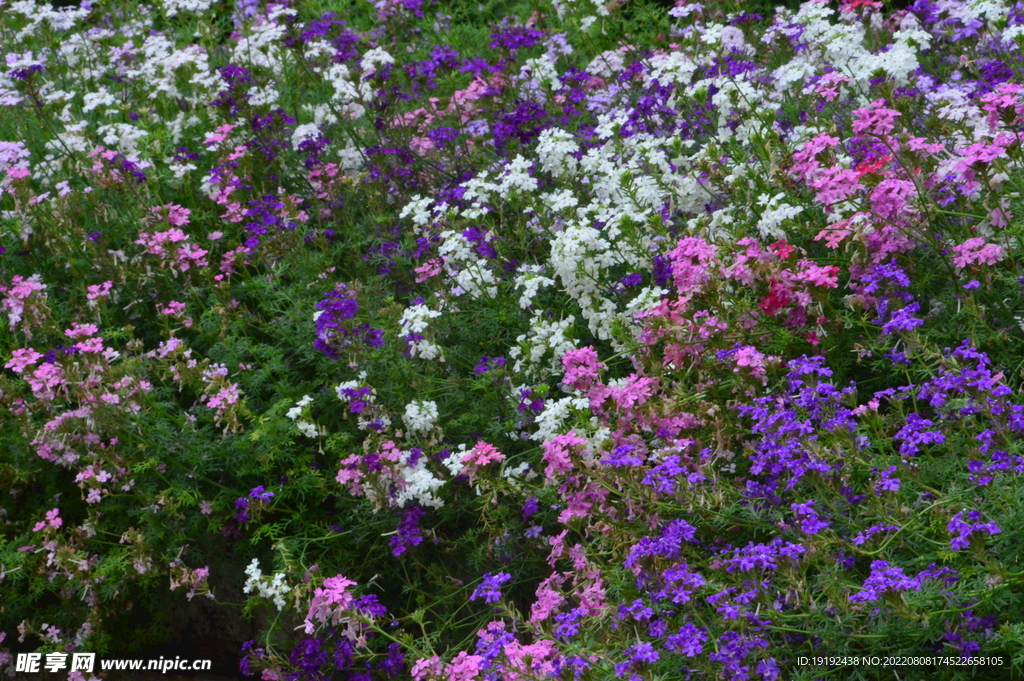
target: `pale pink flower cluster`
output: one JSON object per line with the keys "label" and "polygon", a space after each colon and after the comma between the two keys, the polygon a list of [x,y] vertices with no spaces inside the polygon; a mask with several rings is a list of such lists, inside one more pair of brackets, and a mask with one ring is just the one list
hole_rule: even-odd
{"label": "pale pink flower cluster", "polygon": [[972,264],[993,265],[1005,259],[1005,251],[1001,245],[986,243],[985,239],[981,237],[968,239],[963,243],[953,247],[954,256],[953,261],[957,269],[963,269]]}
{"label": "pale pink flower cluster", "polygon": [[477,467],[486,465],[490,463],[499,463],[507,458],[496,447],[483,441],[478,441],[472,449],[461,457],[461,462],[465,467],[462,472],[468,476],[472,481],[475,477]]}
{"label": "pale pink flower cluster", "polygon": [[19,275],[15,275],[7,287],[0,285],[0,293],[4,293],[4,298],[0,306],[8,314],[10,331],[15,331],[20,323],[27,339],[32,340],[32,328],[41,324],[46,314],[46,285],[42,283],[40,275],[34,275],[27,279]]}
{"label": "pale pink flower cluster", "polygon": [[145,247],[146,252],[161,258],[161,266],[168,266],[172,271],[184,272],[193,267],[202,267],[208,264],[206,257],[208,251],[190,243],[185,243],[189,237],[181,230],[175,227],[169,230],[152,234],[141,232],[135,243]]}
{"label": "pale pink flower cluster", "polygon": [[412,667],[411,674],[416,681],[423,681],[427,679],[445,679],[449,681],[474,681],[480,677],[485,660],[482,656],[468,654],[463,650],[448,664],[443,664],[436,655],[430,658],[422,658]]}
{"label": "pale pink flower cluster", "polygon": [[760,378],[766,382],[766,368],[769,361],[779,358],[766,356],[762,353],[752,346],[743,346],[731,357],[736,365],[734,372],[739,372],[741,367],[746,367],[752,376]]}
{"label": "pale pink flower cluster", "polygon": [[698,237],[687,237],[679,241],[676,248],[669,252],[672,263],[672,272],[676,286],[681,294],[698,293],[713,274],[711,266],[716,259],[717,247]]}
{"label": "pale pink flower cluster", "polygon": [[155,206],[150,209],[156,216],[167,221],[172,227],[181,227],[187,225],[190,219],[191,210],[176,204],[169,203],[162,206]]}
{"label": "pale pink flower cluster", "polygon": [[112,288],[113,282],[109,280],[99,285],[91,285],[87,287],[87,300],[94,301],[100,298],[107,297],[110,293]]}
{"label": "pale pink flower cluster", "polygon": [[897,111],[884,107],[885,99],[879,99],[872,102],[870,106],[854,111],[855,119],[853,123],[853,132],[858,135],[865,133],[881,136],[887,135],[895,128],[895,119],[902,115]]}
{"label": "pale pink flower cluster", "polygon": [[489,463],[503,461],[506,457],[494,446],[483,441],[478,441],[472,450],[462,456],[462,462],[466,464],[485,465]]}
{"label": "pale pink flower cluster", "polygon": [[187,587],[186,598],[190,600],[197,595],[204,595],[212,599],[214,595],[210,590],[207,582],[211,569],[207,566],[192,570],[183,564],[179,557],[170,563],[170,590],[175,590],[181,587]]}
{"label": "pale pink flower cluster", "polygon": [[199,401],[215,411],[214,417],[216,425],[224,425],[224,432],[237,432],[243,429],[239,420],[242,405],[240,401],[241,393],[238,383],[229,383],[227,367],[220,365],[212,365],[201,373],[205,384],[204,395]]}
{"label": "pale pink flower cluster", "polygon": [[63,525],[63,520],[59,516],[60,511],[59,508],[54,508],[46,513],[46,519],[37,523],[33,528],[33,532],[38,532],[47,527],[51,527],[55,529],[59,528]]}
{"label": "pale pink flower cluster", "polygon": [[838,89],[842,83],[851,82],[851,79],[843,77],[837,73],[829,73],[821,77],[814,89],[815,93],[819,94],[827,102],[832,102],[838,95]]}
{"label": "pale pink flower cluster", "polygon": [[316,589],[304,622],[306,634],[311,635],[316,631],[316,624],[328,624],[332,626],[336,626],[347,621],[354,599],[352,593],[348,591],[348,587],[355,586],[356,582],[350,580],[339,574],[339,575],[325,579],[322,587]]}
{"label": "pale pink flower cluster", "polygon": [[572,447],[586,445],[586,440],[576,436],[574,431],[568,433],[557,436],[543,444],[544,453],[542,459],[546,463],[545,476],[549,481],[555,479],[558,474],[571,471],[574,466],[571,457]]}
{"label": "pale pink flower cluster", "polygon": [[237,126],[229,124],[225,124],[216,128],[215,132],[207,137],[203,142],[209,147],[214,147],[227,139],[231,131]]}

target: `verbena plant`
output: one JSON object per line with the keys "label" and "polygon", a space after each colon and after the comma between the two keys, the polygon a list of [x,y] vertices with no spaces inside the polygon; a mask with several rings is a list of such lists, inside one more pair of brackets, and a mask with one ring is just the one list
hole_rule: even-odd
{"label": "verbena plant", "polygon": [[549,1],[437,2],[89,2],[70,8],[0,1],[0,306],[3,310],[0,449],[0,668],[15,673],[9,649],[127,655],[168,639],[167,612],[198,596],[254,623],[259,635],[238,650],[241,671],[268,680],[407,678],[435,680],[888,678],[893,666],[861,662],[874,656],[916,659],[910,672],[952,678],[1010,678],[1024,673],[1021,545],[1024,319],[1021,226],[1024,5],[995,0],[919,0],[902,8],[871,0],[800,4]]}

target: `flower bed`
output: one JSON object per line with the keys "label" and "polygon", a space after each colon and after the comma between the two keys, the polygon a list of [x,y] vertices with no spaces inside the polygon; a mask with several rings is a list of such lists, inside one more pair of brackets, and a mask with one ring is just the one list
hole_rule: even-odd
{"label": "flower bed", "polygon": [[798,6],[545,0],[480,4],[387,0],[330,8],[319,2],[90,2],[71,8],[0,1],[0,321],[0,533],[0,670],[15,674],[14,652],[89,652],[121,658],[169,640],[166,613],[195,599],[253,624],[257,636],[239,644],[240,671],[268,681],[410,678],[420,681],[881,678],[905,663],[934,678],[1013,678],[1024,673],[1021,548],[1024,316],[1020,199],[1024,107],[1024,4],[995,0],[919,0],[900,10],[875,0],[810,1]]}

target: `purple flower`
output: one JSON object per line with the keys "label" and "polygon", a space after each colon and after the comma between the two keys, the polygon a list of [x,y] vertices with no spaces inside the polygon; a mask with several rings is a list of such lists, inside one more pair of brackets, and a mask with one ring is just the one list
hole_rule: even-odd
{"label": "purple flower", "polygon": [[[947,527],[948,533],[956,535],[951,541],[951,550],[958,551],[970,545],[970,537],[976,532],[987,532],[990,536],[1002,532],[995,522],[984,523],[974,522],[967,522],[963,518],[965,512],[961,511],[952,518]],[[982,517],[981,511],[974,510],[967,513],[967,521],[979,521]]]}
{"label": "purple flower", "polygon": [[660,657],[658,653],[649,642],[641,642],[626,650],[626,654],[633,663],[652,663],[657,661]]}
{"label": "purple flower", "polygon": [[275,496],[273,492],[267,492],[262,485],[253,488],[248,497],[256,499],[262,502],[267,503]]}
{"label": "purple flower", "polygon": [[613,450],[601,463],[609,467],[620,468],[630,466],[640,466],[643,462],[643,458],[632,453],[638,448],[633,445],[620,445]]}
{"label": "purple flower", "polygon": [[370,347],[381,347],[384,343],[382,330],[370,328],[369,324],[353,325],[346,322],[355,317],[359,308],[353,292],[343,284],[339,284],[334,291],[329,292],[315,307],[314,321],[317,331],[317,338],[314,342],[314,348],[333,359],[339,359],[338,350],[351,345],[354,339],[361,340]]}
{"label": "purple flower", "polygon": [[494,357],[482,356],[478,365],[474,368],[474,372],[482,375],[490,371],[504,366],[506,361],[505,357]]}
{"label": "purple flower", "polygon": [[620,280],[623,285],[627,287],[634,287],[640,285],[643,281],[643,275],[640,273],[634,273],[627,275]]}
{"label": "purple flower", "polygon": [[945,435],[937,431],[929,431],[924,429],[934,425],[932,420],[922,418],[916,412],[908,415],[906,425],[897,432],[894,439],[902,442],[899,451],[903,456],[913,456],[920,451],[919,444],[942,444],[945,440]]}
{"label": "purple flower", "polygon": [[628,556],[624,562],[625,568],[632,568],[642,557],[655,556],[673,559],[678,558],[683,541],[695,541],[696,528],[680,518],[669,522],[664,526],[658,538],[645,537],[632,547]]}
{"label": "purple flower", "polygon": [[492,41],[490,45],[491,50],[501,47],[513,50],[531,47],[545,37],[544,31],[528,28],[524,26],[516,26],[501,32],[491,34]]}
{"label": "purple flower", "polygon": [[814,501],[810,500],[802,504],[795,503],[791,504],[790,508],[797,516],[800,521],[802,530],[808,534],[815,534],[820,531],[829,527],[829,523],[821,520],[813,508]]}
{"label": "purple flower", "polygon": [[388,648],[388,652],[384,660],[378,664],[378,669],[383,670],[389,677],[397,677],[403,674],[405,670],[405,657],[401,649],[401,645],[397,643],[391,643]]}
{"label": "purple flower", "polygon": [[383,617],[387,612],[386,607],[378,602],[377,594],[368,594],[355,599],[353,603],[354,609],[372,617]]}
{"label": "purple flower", "polygon": [[680,653],[689,657],[695,657],[703,652],[703,644],[708,640],[708,636],[706,632],[700,628],[692,624],[687,623],[681,626],[678,633],[668,637],[665,642],[664,646],[668,651]]}
{"label": "purple flower", "polygon": [[425,510],[418,506],[411,506],[404,514],[397,527],[398,535],[391,537],[390,541],[393,555],[397,557],[405,553],[409,547],[421,544],[423,540],[419,527],[419,523],[426,514]]}
{"label": "purple flower", "polygon": [[876,560],[871,565],[871,573],[863,584],[863,590],[849,597],[850,602],[857,603],[873,602],[881,599],[885,592],[890,591],[920,590],[922,578],[911,578],[904,574],[902,568],[892,566],[885,560]]}
{"label": "purple flower", "polygon": [[558,625],[555,629],[555,636],[562,640],[567,640],[579,633],[579,623],[584,615],[584,611],[579,608],[574,608],[573,610],[556,615],[555,620]]}
{"label": "purple flower", "polygon": [[873,535],[883,531],[900,530],[899,526],[891,525],[875,525],[859,533],[851,540],[854,545],[860,546],[867,542]]}
{"label": "purple flower", "polygon": [[756,569],[778,569],[777,559],[781,557],[795,562],[807,550],[802,545],[786,542],[781,538],[777,537],[767,544],[755,544],[751,542],[745,547],[737,549],[732,549],[733,557],[724,561],[727,566],[725,571],[732,574],[737,568],[745,573]]}
{"label": "purple flower", "polygon": [[882,330],[883,335],[888,335],[896,331],[909,331],[924,324],[923,320],[911,316],[920,311],[920,306],[917,302],[912,302],[894,313],[888,322],[883,325]]}
{"label": "purple flower", "polygon": [[475,600],[482,597],[486,603],[492,603],[498,601],[502,596],[500,590],[500,586],[511,579],[511,575],[507,573],[498,573],[493,575],[489,573],[484,575],[483,580],[476,588],[470,598],[470,600]]}
{"label": "purple flower", "polygon": [[892,477],[897,470],[897,466],[890,466],[887,470],[882,472],[880,481],[875,485],[875,494],[880,496],[885,491],[898,491],[900,488],[900,479]]}

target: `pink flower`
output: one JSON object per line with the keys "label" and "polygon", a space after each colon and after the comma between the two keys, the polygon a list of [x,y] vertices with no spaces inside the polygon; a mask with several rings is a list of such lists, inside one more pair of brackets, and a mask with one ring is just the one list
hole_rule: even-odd
{"label": "pink flower", "polygon": [[55,508],[47,512],[45,521],[41,521],[34,526],[33,531],[37,532],[48,526],[56,529],[62,526],[63,521],[59,516],[59,508]]}
{"label": "pink flower", "polygon": [[574,446],[585,445],[587,440],[579,438],[571,430],[570,433],[557,436],[543,445],[544,453],[542,458],[547,465],[545,472],[546,478],[550,481],[559,473],[568,472],[573,469],[573,464],[570,458],[570,448]]}
{"label": "pink flower", "polygon": [[986,164],[1007,155],[1006,147],[1014,142],[1014,138],[1008,135],[1001,135],[991,142],[979,142],[968,146],[960,152],[963,158],[957,167],[957,172],[962,174],[967,170],[977,164]]}
{"label": "pink flower", "polygon": [[328,623],[333,627],[345,621],[345,616],[354,599],[353,595],[348,591],[348,587],[357,583],[339,575],[325,579],[322,587],[315,590],[307,615],[304,621],[306,634],[313,634],[315,630],[315,623]]}
{"label": "pink flower", "polygon": [[983,237],[969,239],[963,243],[953,247],[954,255],[954,264],[958,270],[973,264],[993,265],[1005,259],[1005,252],[1002,246],[994,244],[987,244]]}
{"label": "pink flower", "polygon": [[172,316],[176,316],[182,314],[185,310],[187,304],[176,301],[170,301],[165,308],[161,310],[161,314]]}
{"label": "pink flower", "polygon": [[226,139],[230,132],[237,126],[226,124],[219,127],[215,130],[215,133],[207,137],[203,142],[208,146],[215,146]]}
{"label": "pink flower", "polygon": [[669,252],[672,263],[672,271],[677,289],[683,294],[699,292],[702,287],[712,276],[711,265],[714,261],[717,251],[717,247],[698,237],[687,237],[679,241],[676,248]]}
{"label": "pink flower", "polygon": [[855,171],[839,166],[834,166],[823,170],[820,178],[811,183],[812,187],[818,190],[816,200],[827,206],[843,201],[855,194],[857,190],[862,188],[858,175]]}
{"label": "pink flower", "polygon": [[89,286],[87,288],[87,299],[91,301],[101,297],[104,297],[108,296],[112,288],[112,281],[107,281],[102,284]]}
{"label": "pink flower", "polygon": [[483,441],[479,441],[472,450],[463,456],[461,460],[465,464],[485,465],[492,462],[502,462],[506,457],[496,447]]}
{"label": "pink flower", "polygon": [[432,258],[425,263],[414,270],[417,274],[416,283],[424,283],[430,278],[440,273],[442,269],[443,260],[440,258]]}
{"label": "pink flower", "polygon": [[853,123],[853,130],[856,136],[866,132],[879,136],[886,135],[893,130],[895,118],[902,115],[898,112],[884,107],[885,99],[879,99],[872,102],[870,107],[860,108],[854,112],[856,119]]}
{"label": "pink flower", "polygon": [[808,141],[794,155],[794,164],[791,171],[805,182],[812,182],[818,177],[820,165],[818,155],[826,149],[837,146],[839,142],[839,138],[822,133]]}
{"label": "pink flower", "polygon": [[77,343],[73,346],[82,353],[102,353],[104,349],[103,344],[103,337],[93,337],[81,342]]}
{"label": "pink flower", "polygon": [[631,410],[636,406],[642,406],[657,388],[658,378],[641,377],[632,373],[626,380],[626,384],[621,387],[612,389],[609,394],[620,408],[627,411]]}
{"label": "pink flower", "polygon": [[917,195],[916,187],[908,181],[891,178],[882,181],[872,190],[871,197],[872,206],[877,213],[888,220],[895,220],[905,212],[908,201]]}
{"label": "pink flower", "polygon": [[838,95],[838,88],[842,82],[850,82],[850,79],[841,76],[837,73],[829,73],[821,77],[818,83],[815,87],[814,91],[819,94],[828,102],[832,102]]}
{"label": "pink flower", "polygon": [[77,322],[73,322],[70,329],[65,330],[65,335],[70,338],[87,337],[94,335],[98,332],[98,327],[93,324],[80,324]]}
{"label": "pink flower", "polygon": [[30,348],[15,349],[12,354],[12,359],[5,364],[4,367],[10,369],[19,374],[44,356]]}
{"label": "pink flower", "polygon": [[830,288],[836,288],[838,285],[838,276],[840,269],[838,266],[820,266],[809,260],[803,260],[799,262],[801,270],[794,279],[812,286],[818,286]]}
{"label": "pink flower", "polygon": [[439,677],[443,671],[443,664],[438,656],[435,655],[430,658],[420,658],[413,666],[410,673],[415,681],[423,681],[429,677]]}
{"label": "pink flower", "polygon": [[565,371],[562,383],[570,386],[578,390],[588,390],[599,377],[599,371],[606,367],[598,361],[598,355],[592,346],[571,350],[562,357],[562,364]]}
{"label": "pink flower", "polygon": [[448,675],[448,681],[474,681],[480,676],[481,670],[481,666],[484,662],[484,658],[478,655],[469,655],[465,651],[461,651],[448,667],[447,671]]}
{"label": "pink flower", "polygon": [[566,597],[554,589],[558,586],[562,586],[566,578],[555,572],[541,583],[536,590],[537,599],[531,607],[530,623],[541,623],[565,604]]}
{"label": "pink flower", "polygon": [[172,203],[169,203],[162,206],[151,207],[151,211],[161,216],[166,216],[166,219],[170,225],[177,227],[183,226],[189,223],[191,210]]}
{"label": "pink flower", "polygon": [[207,402],[208,407],[221,411],[225,411],[229,406],[237,403],[240,395],[238,384],[232,384],[231,386],[221,390],[215,395],[208,397]]}

